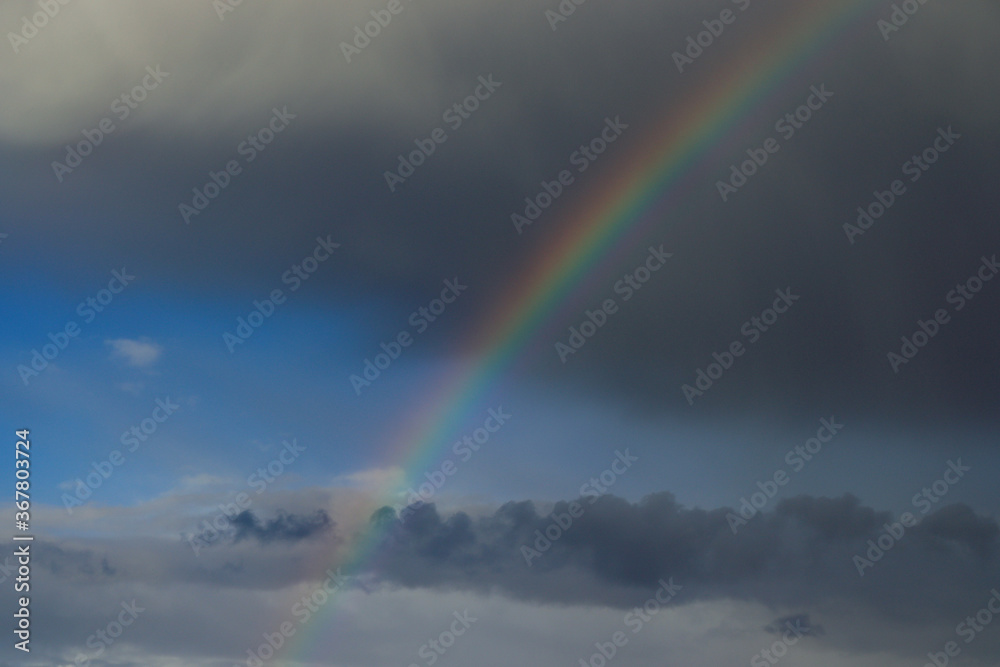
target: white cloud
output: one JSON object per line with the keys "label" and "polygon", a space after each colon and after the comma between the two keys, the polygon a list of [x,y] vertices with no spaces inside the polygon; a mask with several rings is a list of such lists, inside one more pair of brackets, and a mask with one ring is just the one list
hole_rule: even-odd
{"label": "white cloud", "polygon": [[147,368],[153,365],[161,356],[163,348],[159,345],[147,339],[133,340],[123,338],[104,341],[113,349],[113,356],[123,360],[131,366],[139,368]]}
{"label": "white cloud", "polygon": [[[627,641],[608,662],[595,658],[589,663],[628,667],[667,663],[706,667],[722,664],[748,664],[751,657],[776,639],[760,628],[774,617],[772,609],[733,601],[695,602],[661,610],[638,632],[623,623],[628,611],[598,607],[527,604],[500,596],[451,591],[378,587],[368,592],[354,587],[339,591],[309,617],[293,613],[296,603],[318,590],[316,580],[256,591],[238,586],[213,587],[211,596],[206,596],[206,583],[172,581],[153,584],[106,582],[100,586],[61,577],[62,589],[40,593],[39,606],[50,626],[66,628],[45,650],[69,663],[79,652],[91,656],[82,639],[114,618],[122,600],[136,599],[145,612],[107,655],[116,664],[139,664],[163,667],[185,664],[206,667],[246,663],[248,650],[258,649],[284,622],[296,631],[277,659],[264,664],[309,665],[425,664],[424,656],[431,655],[429,640],[451,629],[456,613],[471,620],[471,626],[440,652],[441,664],[499,667],[512,664],[578,665],[598,652],[595,642],[606,646],[616,631],[625,633]],[[914,654],[836,648],[820,637],[791,646],[778,667],[900,667],[914,664]],[[306,640],[321,626],[338,627],[336,638]],[[313,568],[321,573],[329,564],[322,561]],[[5,646],[1,657],[13,653]],[[198,631],[211,626],[211,633]]]}
{"label": "white cloud", "polygon": [[386,468],[375,468],[363,470],[335,477],[332,481],[332,486],[347,486],[378,493],[398,488],[405,480],[405,471],[396,465]]}

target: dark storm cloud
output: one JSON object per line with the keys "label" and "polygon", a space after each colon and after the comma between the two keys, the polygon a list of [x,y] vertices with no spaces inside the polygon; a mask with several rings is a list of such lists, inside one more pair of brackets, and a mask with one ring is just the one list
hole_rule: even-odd
{"label": "dark storm cloud", "polygon": [[250,510],[246,510],[232,519],[233,534],[231,539],[235,544],[246,539],[254,539],[263,544],[277,541],[284,542],[294,542],[312,537],[319,533],[333,529],[334,524],[325,511],[319,509],[313,516],[301,516],[280,512],[276,517],[263,521]]}
{"label": "dark storm cloud", "polygon": [[318,510],[310,515],[301,515],[284,511],[279,509],[273,518],[262,520],[251,510],[245,510],[229,520],[222,531],[208,525],[199,534],[188,537],[189,543],[195,546],[196,555],[204,548],[225,543],[235,544],[248,540],[254,540],[262,545],[276,542],[293,543],[335,531],[335,524],[324,510]]}
{"label": "dark storm cloud", "polygon": [[[1000,531],[994,518],[977,515],[963,505],[947,505],[888,542],[885,534],[899,533],[899,518],[863,505],[855,497],[823,498],[801,496],[785,500],[736,525],[729,508],[707,510],[683,508],[669,493],[658,493],[634,504],[613,496],[580,498],[582,513],[569,502],[557,502],[552,514],[542,516],[531,501],[511,502],[478,519],[460,511],[442,516],[432,504],[413,509],[401,522],[390,507],[379,511],[371,518],[385,533],[377,556],[359,568],[344,572],[352,589],[381,590],[399,588],[493,594],[541,605],[575,605],[629,609],[644,602],[665,581],[682,586],[670,605],[745,602],[772,610],[770,632],[792,623],[798,632],[843,649],[908,651],[917,636],[922,646],[953,639],[954,626],[988,600],[1000,577]],[[68,541],[44,539],[35,543],[33,570],[39,585],[38,627],[72,628],[80,640],[93,630],[93,619],[81,611],[98,590],[104,605],[98,617],[123,599],[156,600],[148,606],[166,625],[150,624],[142,641],[168,645],[188,623],[188,611],[170,604],[176,597],[211,590],[215,605],[199,613],[208,619],[226,609],[231,618],[243,617],[248,595],[272,596],[297,584],[315,585],[322,576],[315,564],[334,562],[353,546],[323,531],[314,539],[276,540],[263,549],[256,538],[222,542],[196,556],[185,541],[121,536]],[[275,522],[247,516],[239,523],[258,535],[270,525],[273,532],[287,534],[292,521],[277,529]],[[854,557],[868,558],[869,540],[888,548],[860,574]],[[996,649],[996,640],[985,634],[968,652],[970,656]],[[566,527],[559,536],[553,528],[556,514]],[[56,593],[74,601],[55,604]],[[550,531],[550,546],[538,537]]]}
{"label": "dark storm cloud", "polygon": [[[454,275],[470,286],[470,296],[427,344],[442,354],[545,253],[546,241],[578,228],[560,212],[631,167],[620,160],[684,107],[691,93],[745,57],[800,0],[757,1],[689,71],[679,75],[670,54],[729,2],[587,2],[553,32],[540,4],[454,0],[414,3],[350,65],[338,48],[375,2],[244,2],[222,22],[205,0],[155,0],[133,5],[93,0],[67,5],[20,55],[0,47],[0,263],[11,284],[43,285],[76,304],[122,263],[141,277],[135,295],[209,301],[216,312],[258,298],[327,234],[343,246],[302,296],[334,308],[347,299],[375,304],[380,321],[363,323],[374,342]],[[588,284],[556,308],[532,371],[549,381],[611,393],[627,392],[643,405],[713,420],[742,411],[781,417],[835,413],[849,423],[880,419],[918,431],[933,419],[963,426],[996,425],[1000,353],[995,341],[1000,281],[990,283],[908,364],[893,373],[884,356],[945,304],[945,294],[1000,250],[998,125],[1000,12],[994,2],[927,3],[892,41],[882,41],[871,15],[795,68],[711,147],[692,190],[655,215],[634,248],[602,258],[587,274]],[[374,573],[389,586],[493,592],[541,604],[633,606],[669,577],[684,587],[677,602],[742,600],[774,607],[765,618],[808,625],[812,635],[856,615],[875,646],[905,652],[926,626],[949,632],[1000,582],[997,520],[953,504],[929,514],[859,575],[857,561],[896,519],[851,497],[785,499],[732,532],[727,509],[688,509],[663,492],[636,503],[603,496],[528,565],[524,553],[553,522],[530,502],[510,502],[484,518],[422,507],[399,523],[388,511],[377,515],[389,537]],[[36,619],[43,647],[79,644],[126,598],[154,599],[149,620],[127,638],[157,655],[234,653],[219,637],[264,621],[260,603],[285,587],[316,583],[315,563],[327,563],[347,543],[326,512],[243,513],[227,538],[197,554],[184,539],[117,536],[35,541]],[[645,246],[662,244],[675,256],[566,366],[552,353],[552,344],[611,292],[616,279],[641,264]],[[521,236],[509,220],[611,116],[630,124],[623,137]],[[714,183],[772,134],[775,120],[802,103],[811,85],[825,84],[835,96],[725,204]],[[442,123],[442,113],[491,73],[502,85],[397,192],[389,192],[382,173]],[[113,100],[159,63],[170,75],[62,184],[50,165],[106,115]],[[770,305],[780,287],[802,299],[690,408],[679,389],[741,335],[741,326]],[[900,166],[949,126],[963,136],[852,246],[841,227],[900,175]],[[189,226],[177,212],[273,114],[285,106],[296,118]],[[0,6],[0,25],[13,30],[38,4],[27,0]],[[24,321],[41,341],[52,323]],[[906,627],[905,641],[890,641],[893,624]],[[998,649],[994,631],[973,646]]]}
{"label": "dark storm cloud", "polygon": [[[415,307],[446,276],[459,275],[477,296],[442,325],[441,350],[508,289],[545,248],[545,239],[579,223],[559,220],[560,209],[630,166],[618,161],[684,104],[689,94],[740,59],[791,8],[791,3],[753,6],[686,73],[678,73],[670,55],[725,4],[587,4],[552,32],[540,8],[481,3],[413,5],[350,65],[338,47],[365,12],[309,3],[281,10],[247,3],[221,23],[203,3],[155,3],[131,16],[138,34],[162,23],[189,36],[183,47],[156,33],[129,61],[111,60],[100,80],[69,78],[81,92],[60,101],[58,88],[44,114],[23,113],[44,63],[114,59],[83,41],[44,42],[44,34],[5,74],[8,107],[0,184],[14,263],[59,258],[47,271],[64,280],[96,275],[123,261],[141,271],[148,289],[215,295],[241,303],[274,286],[281,273],[310,250],[317,234],[332,234],[345,251],[318,275],[308,297],[339,303],[347,296]],[[591,284],[556,311],[550,346],[611,292],[616,279],[640,263],[644,245],[665,243],[675,258],[566,368],[550,353],[532,366],[555,379],[595,378],[652,406],[685,409],[707,416],[735,410],[798,413],[832,408],[897,421],[932,411],[943,420],[993,417],[990,400],[1000,389],[991,367],[1000,360],[991,334],[998,290],[991,284],[914,361],[893,374],[885,357],[944,303],[945,293],[974,273],[981,257],[1000,252],[999,200],[989,175],[999,171],[993,115],[997,99],[997,9],[970,3],[931,7],[887,43],[875,28],[876,12],[834,39],[815,61],[804,61],[725,136],[701,166],[701,186],[662,213],[632,252],[591,269]],[[49,165],[133,80],[147,61],[171,72],[145,105],[60,185]],[[620,116],[631,128],[541,219],[518,236],[509,217],[567,164],[570,153],[599,133],[605,117]],[[768,306],[774,289],[790,287],[802,300],[692,409],[679,389],[741,335],[740,326]],[[835,96],[729,202],[721,202],[714,183],[773,131],[774,121],[803,103],[811,85],[825,83]],[[949,125],[963,137],[871,230],[850,245],[841,226],[900,174],[900,165]],[[188,226],[181,221],[177,206],[234,156],[247,135],[264,127],[276,105],[297,115],[288,128]],[[491,73],[503,85],[393,194],[382,174],[442,122],[442,113]],[[274,58],[260,56],[261,33],[296,41]],[[428,42],[442,57],[426,60]]]}
{"label": "dark storm cloud", "polygon": [[777,635],[785,633],[789,627],[794,626],[799,633],[809,636],[821,636],[825,634],[823,626],[814,624],[810,620],[809,614],[796,614],[782,617],[775,620],[763,628],[766,632]]}
{"label": "dark storm cloud", "polygon": [[[433,504],[411,507],[400,520],[391,508],[384,508],[371,517],[385,534],[373,572],[361,570],[344,574],[371,575],[402,586],[503,592],[511,597],[541,602],[629,606],[665,577],[684,585],[684,600],[739,599],[791,610],[842,605],[891,618],[934,621],[959,615],[969,600],[994,586],[1000,571],[1000,530],[994,518],[977,514],[963,504],[946,505],[909,527],[899,523],[903,518],[866,506],[850,494],[835,498],[800,496],[783,500],[746,520],[735,508],[707,510],[681,506],[670,493],[661,492],[634,503],[609,495],[556,503],[551,514],[541,515],[532,501],[507,502],[491,514],[475,518],[461,511],[442,516]],[[240,515],[235,534],[196,555],[186,541],[131,538],[43,541],[36,546],[36,566],[58,580],[85,585],[144,583],[153,586],[186,583],[267,591],[307,580],[316,573],[307,565],[351,545],[338,535],[325,511],[262,518]],[[948,580],[927,576],[927,572],[949,572]],[[868,551],[881,543],[883,555]],[[262,542],[275,548],[259,549]]]}
{"label": "dark storm cloud", "polygon": [[[433,505],[420,506],[399,521],[383,510],[372,519],[387,528],[386,551],[378,570],[385,579],[407,586],[459,587],[480,590],[502,590],[513,596],[540,601],[587,602],[626,606],[636,603],[626,591],[647,591],[668,576],[683,584],[685,601],[720,598],[743,599],[786,608],[839,603],[891,618],[947,621],[963,612],[964,606],[994,585],[1000,572],[1000,531],[994,519],[976,515],[964,504],[944,507],[911,528],[899,523],[902,518],[867,507],[854,497],[824,498],[802,496],[780,501],[775,508],[742,521],[734,509],[707,510],[682,508],[670,493],[658,493],[633,504],[614,496],[578,500],[576,511],[569,502],[557,503],[551,515],[540,516],[532,502],[508,502],[492,515],[476,520],[461,512],[442,518]],[[950,572],[948,582],[926,577],[927,572]]]}

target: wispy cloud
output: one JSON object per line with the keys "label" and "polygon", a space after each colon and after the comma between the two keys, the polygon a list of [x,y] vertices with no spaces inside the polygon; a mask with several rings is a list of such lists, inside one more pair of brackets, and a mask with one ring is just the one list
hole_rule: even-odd
{"label": "wispy cloud", "polygon": [[122,338],[104,341],[112,348],[112,356],[117,359],[122,360],[132,367],[148,369],[156,363],[162,354],[163,347],[146,338],[135,340]]}

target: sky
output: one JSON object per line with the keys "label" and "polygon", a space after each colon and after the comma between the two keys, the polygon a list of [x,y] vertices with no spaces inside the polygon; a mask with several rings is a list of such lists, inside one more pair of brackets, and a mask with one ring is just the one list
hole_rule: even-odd
{"label": "sky", "polygon": [[737,0],[690,1],[215,0],[9,0],[0,17],[0,270],[8,287],[0,301],[0,419],[10,448],[30,430],[30,588],[16,591],[19,541],[0,548],[3,613],[30,608],[30,643],[8,630],[0,665],[384,667],[490,665],[889,665],[995,667],[1000,650],[1000,540],[997,451],[1000,162],[999,4],[987,1]]}

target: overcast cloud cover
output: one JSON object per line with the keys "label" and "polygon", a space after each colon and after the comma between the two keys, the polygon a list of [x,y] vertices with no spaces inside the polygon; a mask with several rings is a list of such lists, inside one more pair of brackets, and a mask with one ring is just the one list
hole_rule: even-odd
{"label": "overcast cloud cover", "polygon": [[[31,653],[15,649],[12,620],[0,651],[1,665],[394,666],[737,664],[794,666],[1000,665],[1000,560],[998,420],[1000,200],[1000,5],[993,1],[694,0],[378,1],[10,0],[0,10],[0,268],[4,281],[0,414],[11,449],[17,428],[31,430]],[[637,161],[667,127],[694,131],[686,113],[706,90],[736,91],[750,81],[754,92],[697,151],[674,195],[649,211],[628,241],[598,249],[502,367],[419,456],[415,423],[435,413],[447,379],[480,368],[477,332],[594,212],[594,195],[613,183],[638,182]],[[722,197],[718,186],[771,136],[781,145],[737,190]],[[511,220],[566,168],[575,178],[530,225]],[[385,177],[437,128],[448,136],[403,183]],[[13,619],[17,563],[13,543],[0,549],[3,614]],[[578,350],[569,335],[610,297],[619,306]],[[903,187],[863,234],[845,229],[897,180]],[[825,99],[789,137],[774,125],[820,92]],[[571,156],[602,133],[617,138],[581,172]],[[676,54],[713,25],[722,32],[679,72]],[[364,368],[403,333],[411,338],[373,381]],[[362,48],[348,49],[374,13],[386,23]],[[615,288],[639,266],[654,268],[640,289]],[[240,324],[279,289],[259,328]],[[284,623],[293,630],[275,652],[266,645]],[[461,115],[452,108],[479,90],[478,107]],[[196,203],[215,173],[218,196]],[[817,16],[851,17],[817,31]],[[910,161],[936,145],[924,169]]]}

